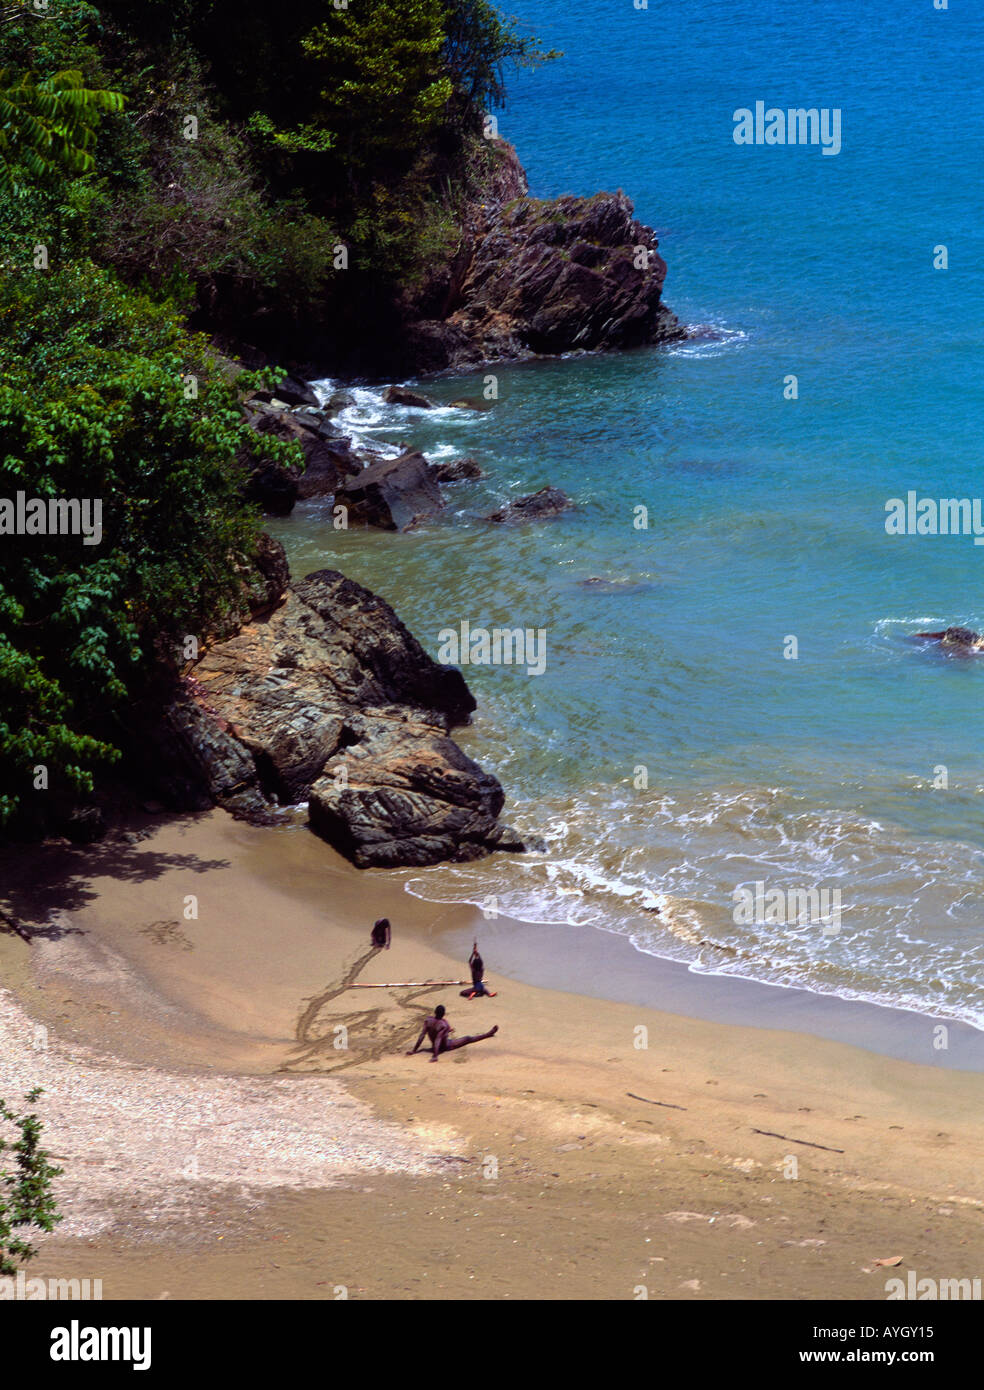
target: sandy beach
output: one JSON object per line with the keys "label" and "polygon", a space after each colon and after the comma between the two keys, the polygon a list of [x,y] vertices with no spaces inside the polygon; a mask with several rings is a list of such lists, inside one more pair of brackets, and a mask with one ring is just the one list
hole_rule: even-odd
{"label": "sandy beach", "polygon": [[[102,1278],[105,1298],[883,1298],[890,1274],[979,1279],[984,1271],[984,1128],[977,1034],[953,1027],[946,1050],[933,1045],[938,1020],[674,972],[613,938],[485,919],[470,907],[426,904],[405,893],[399,873],[357,872],[301,826],[255,829],[219,813],[152,818],[88,850],[59,844],[2,858],[4,930],[0,935],[0,1095],[42,1084],[46,1142],[65,1171],[58,1188],[64,1220],[29,1269],[33,1276]],[[442,1001],[459,1036],[500,1025],[497,1037],[430,1063],[425,1054],[407,1058],[425,1013]],[[389,981],[458,980],[476,933],[497,998],[466,1002],[455,987],[354,988]],[[380,914],[393,920],[393,948],[372,954],[367,929]]]}

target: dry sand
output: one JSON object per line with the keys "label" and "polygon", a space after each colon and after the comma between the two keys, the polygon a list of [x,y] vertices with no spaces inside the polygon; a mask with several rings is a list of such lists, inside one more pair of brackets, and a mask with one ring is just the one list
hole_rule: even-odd
{"label": "dry sand", "polygon": [[[66,1223],[43,1241],[31,1274],[103,1279],[105,1297],[449,1298],[885,1298],[885,1279],[914,1268],[922,1278],[984,1277],[984,1075],[904,1061],[802,1033],[714,1022],[535,986],[496,974],[491,925],[468,908],[424,904],[403,893],[398,874],[357,873],[303,829],[250,829],[220,814],[151,822],[130,837],[83,850],[60,845],[0,863],[4,904],[24,934],[0,933],[0,977],[9,990],[0,1013],[0,1095],[40,1082],[49,1143],[66,1171],[59,1190]],[[460,978],[472,931],[479,931],[497,998],[465,1002],[455,989],[356,990],[351,983]],[[432,1004],[443,1001],[459,1035],[500,1024],[498,1037],[431,1062],[404,1055]],[[383,913],[395,924],[392,950],[368,953],[368,925]],[[932,1021],[911,1015],[911,1029],[929,1039]]]}

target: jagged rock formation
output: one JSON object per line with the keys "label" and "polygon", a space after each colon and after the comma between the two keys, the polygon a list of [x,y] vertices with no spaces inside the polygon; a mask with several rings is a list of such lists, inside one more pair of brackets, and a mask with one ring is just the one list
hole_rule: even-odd
{"label": "jagged rock formation", "polygon": [[499,160],[486,199],[466,230],[462,250],[451,268],[441,314],[420,318],[408,331],[408,347],[419,371],[436,371],[496,360],[586,350],[622,348],[686,337],[686,331],[660,299],[667,269],[653,231],[633,218],[633,203],[622,193],[599,193],[590,198],[567,196],[547,201],[528,198],[526,177],[512,147],[498,142]]}
{"label": "jagged rock formation", "polygon": [[284,605],[207,651],[168,709],[154,755],[167,757],[158,785],[172,803],[194,807],[216,803],[253,822],[270,821],[275,805],[308,801],[311,827],[360,867],[411,865],[478,858],[497,849],[522,850],[517,834],[497,822],[505,798],[499,782],[464,754],[447,735],[452,726],[466,722],[476,705],[459,670],[435,664],[383,600],[335,571],[323,570],[291,585]]}

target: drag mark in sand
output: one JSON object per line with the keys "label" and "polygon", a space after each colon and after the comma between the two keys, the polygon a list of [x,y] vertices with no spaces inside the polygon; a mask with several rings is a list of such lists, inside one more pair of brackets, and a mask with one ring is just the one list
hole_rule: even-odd
{"label": "drag mark in sand", "polygon": [[[341,977],[305,1003],[299,1015],[295,1031],[297,1046],[294,1054],[277,1069],[283,1072],[312,1071],[333,1073],[379,1058],[390,1053],[404,1051],[413,1041],[428,1010],[425,1005],[417,1005],[415,1001],[440,986],[441,982],[421,985],[393,996],[398,1009],[412,1012],[412,1018],[386,1018],[386,1006],[340,1013],[331,1013],[326,1031],[319,1031],[319,1022],[328,1006],[352,987],[362,971],[377,954],[376,948],[370,948],[347,965]],[[348,1031],[356,1034],[357,1047],[351,1050],[348,1044]],[[346,1045],[339,1048],[339,1032],[345,1030]]]}

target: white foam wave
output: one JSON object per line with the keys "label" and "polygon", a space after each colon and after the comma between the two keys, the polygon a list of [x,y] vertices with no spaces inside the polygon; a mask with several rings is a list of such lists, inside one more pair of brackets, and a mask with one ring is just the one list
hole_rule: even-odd
{"label": "white foam wave", "polygon": [[[421,872],[407,884],[407,891],[426,900],[467,902],[483,908],[494,898],[499,913],[534,923],[589,925],[628,936],[639,951],[681,961],[697,972],[727,974],[923,1012],[984,1027],[984,853],[974,845],[917,839],[900,827],[855,813],[807,808],[777,788],[712,789],[701,796],[612,797],[610,789],[595,788],[535,826],[549,848],[540,856],[498,856],[463,867],[443,866]],[[826,937],[819,923],[743,924],[734,922],[735,889],[758,882],[785,890],[821,888],[841,894],[838,934]],[[549,809],[542,806],[510,815],[521,830]],[[598,825],[610,828],[599,844]]]}

